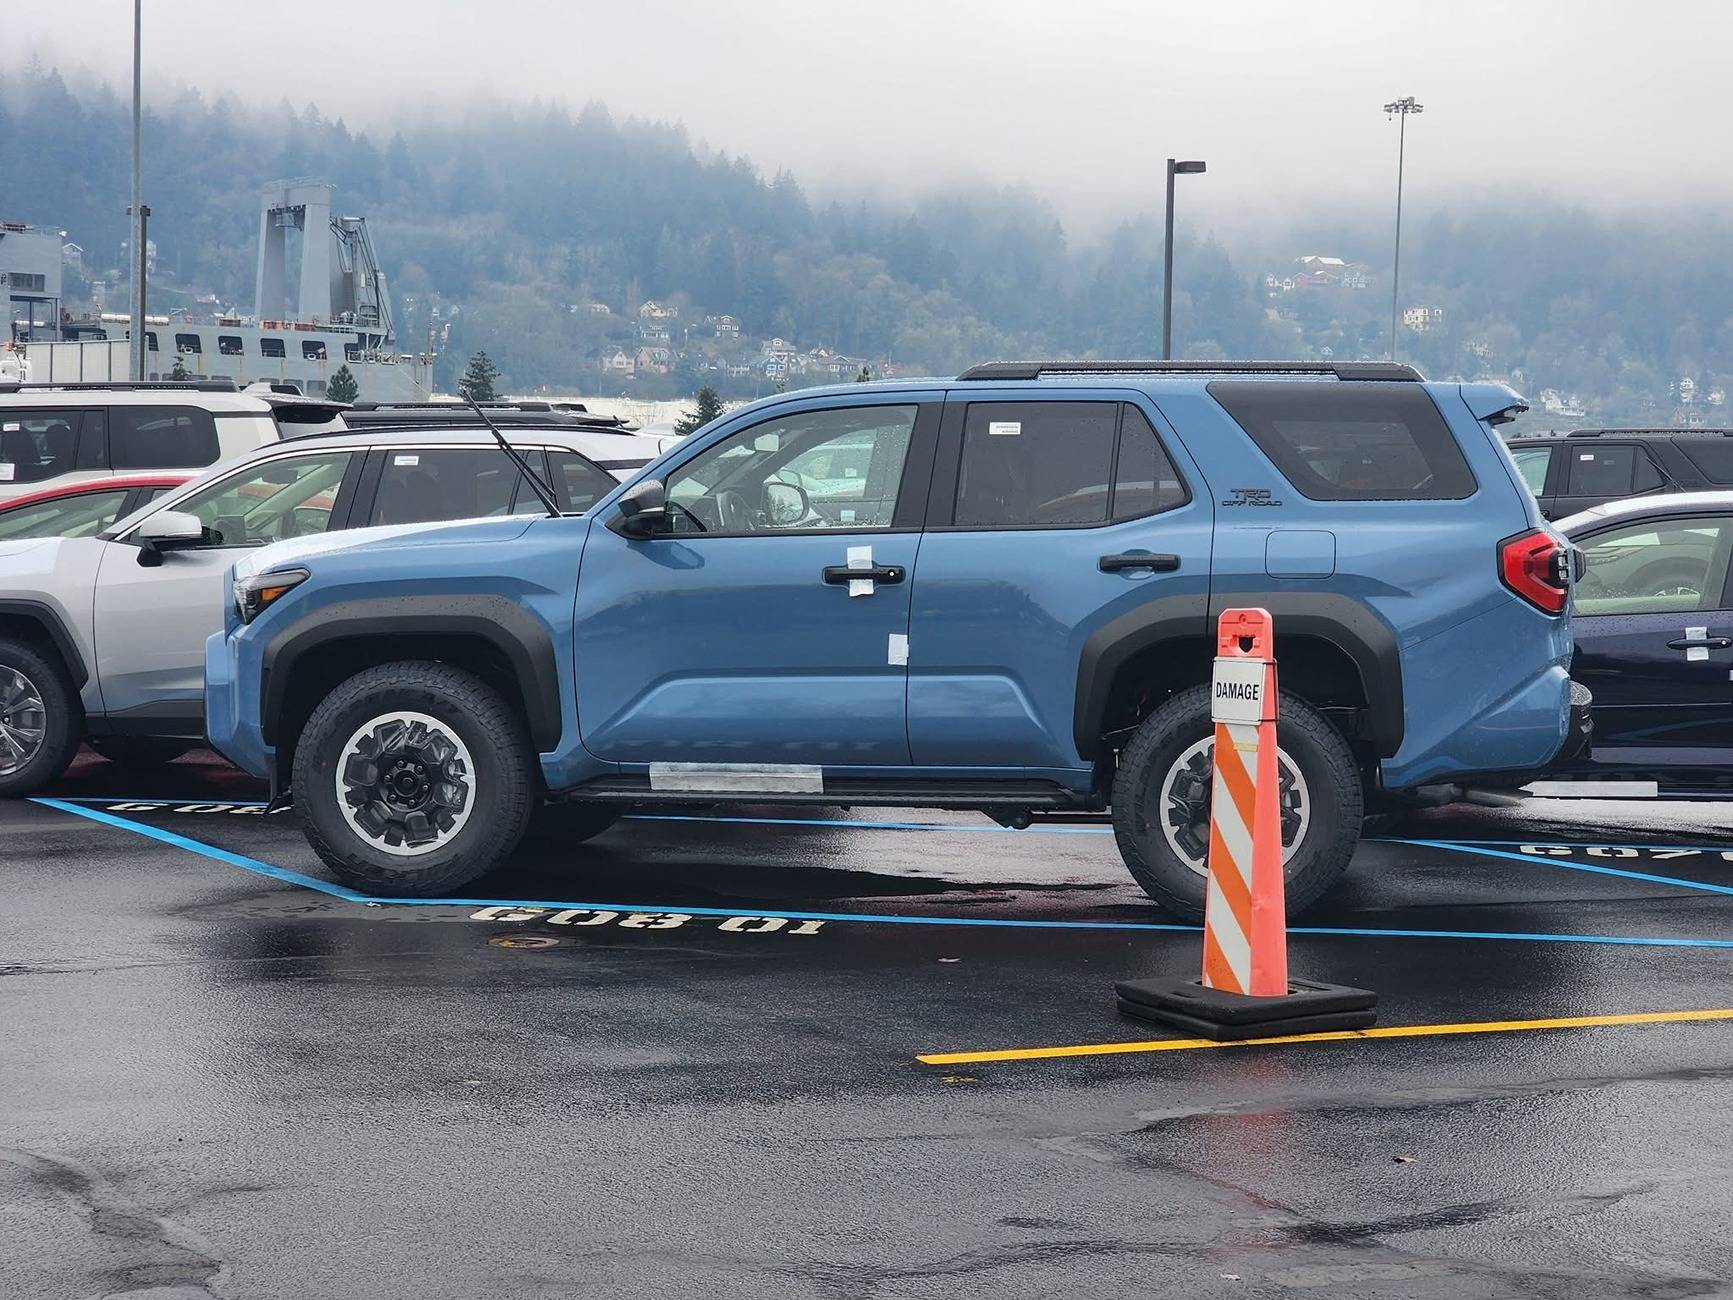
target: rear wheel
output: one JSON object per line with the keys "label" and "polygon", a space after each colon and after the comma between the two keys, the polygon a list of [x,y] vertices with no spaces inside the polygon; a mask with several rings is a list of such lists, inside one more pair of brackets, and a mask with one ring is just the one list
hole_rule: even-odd
{"label": "rear wheel", "polygon": [[486,874],[514,851],[528,823],[535,790],[529,745],[520,721],[497,692],[470,673],[443,663],[403,662],[372,668],[342,683],[313,711],[297,743],[293,767],[295,804],[312,848],[345,882],[369,891],[417,896],[447,894]]}
{"label": "rear wheel", "polygon": [[83,725],[81,711],[75,691],[59,667],[28,642],[12,638],[0,638],[0,797],[26,795],[55,781],[64,771],[75,755]]}
{"label": "rear wheel", "polygon": [[[1168,911],[1190,921],[1202,920],[1207,867],[1214,729],[1210,716],[1208,687],[1199,686],[1174,695],[1144,720],[1121,755],[1113,788],[1112,809],[1116,839],[1129,871],[1149,896]],[[1346,869],[1358,840],[1362,819],[1362,786],[1353,757],[1339,731],[1303,700],[1284,693],[1279,704],[1278,757],[1286,909],[1294,917],[1312,905]]]}

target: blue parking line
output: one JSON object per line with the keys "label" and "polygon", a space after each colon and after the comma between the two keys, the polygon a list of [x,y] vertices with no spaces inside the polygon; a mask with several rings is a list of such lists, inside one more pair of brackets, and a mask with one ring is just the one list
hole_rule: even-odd
{"label": "blue parking line", "polygon": [[1384,841],[1439,849],[1452,852],[1500,858],[1530,864],[1548,865],[1561,869],[1624,878],[1724,895],[1733,895],[1733,886],[1720,885],[1649,873],[1576,862],[1557,857],[1514,853],[1464,842],[1423,839],[1395,839]]}
{"label": "blue parking line", "polygon": [[[726,917],[748,914],[741,908],[486,898],[435,898],[372,896],[164,830],[61,799],[36,797],[33,802],[117,828],[245,870],[351,902],[372,905],[417,906],[507,907],[635,912]],[[1172,923],[1044,920],[754,909],[749,914],[784,919],[952,927],[1198,933],[1199,927]],[[1396,929],[1325,926],[1291,926],[1290,934],[1379,938],[1418,938],[1594,944],[1651,947],[1733,949],[1733,939],[1620,936],[1527,932],[1483,932],[1459,930]]]}
{"label": "blue parking line", "polygon": [[[1465,845],[1505,846],[1544,845],[1553,847],[1627,849],[1643,851],[1681,851],[1714,853],[1733,852],[1733,845],[1713,844],[1692,844],[1686,845],[1647,843],[1625,844],[1533,838],[1529,839],[1508,839],[1458,838],[1449,842]],[[1398,842],[1425,843],[1419,840],[1406,840],[1399,837],[1379,837]]]}

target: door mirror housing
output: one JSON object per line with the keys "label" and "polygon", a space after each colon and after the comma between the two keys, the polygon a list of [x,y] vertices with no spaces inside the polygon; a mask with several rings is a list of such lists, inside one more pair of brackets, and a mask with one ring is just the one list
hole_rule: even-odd
{"label": "door mirror housing", "polygon": [[147,567],[160,566],[162,554],[167,551],[192,548],[203,544],[205,537],[204,525],[196,516],[172,510],[162,510],[145,519],[131,535],[140,545],[139,563]]}
{"label": "door mirror housing", "polygon": [[640,540],[649,538],[666,531],[668,516],[665,485],[661,480],[649,478],[632,485],[616,502],[617,513],[607,522],[607,527],[624,537]]}

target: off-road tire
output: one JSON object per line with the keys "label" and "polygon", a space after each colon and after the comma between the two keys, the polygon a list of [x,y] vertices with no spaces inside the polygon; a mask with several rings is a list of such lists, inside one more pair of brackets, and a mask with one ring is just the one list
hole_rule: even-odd
{"label": "off-road tire", "polygon": [[[437,896],[454,892],[493,870],[513,852],[524,834],[538,791],[524,724],[498,693],[468,671],[437,662],[403,661],[371,668],[341,683],[314,709],[296,744],[292,776],[293,797],[308,841],[318,855],[345,883],[363,891],[392,896]],[[336,790],[337,768],[350,737],[369,721],[396,711],[421,713],[431,717],[460,740],[473,758],[467,819],[444,843],[416,857],[395,856],[374,846],[346,818]]]}
{"label": "off-road tire", "polygon": [[79,697],[60,664],[26,641],[11,637],[0,637],[0,669],[10,669],[22,675],[35,689],[43,704],[44,733],[35,753],[16,770],[0,776],[0,797],[21,797],[34,793],[58,779],[75,757],[85,724]]}
{"label": "off-road tire", "polygon": [[613,826],[627,810],[623,805],[587,801],[543,804],[532,815],[524,842],[542,850],[554,850],[588,841]]}
{"label": "off-road tire", "polygon": [[[1189,747],[1212,733],[1208,686],[1197,686],[1177,693],[1153,711],[1141,724],[1120,756],[1112,791],[1112,814],[1116,839],[1127,868],[1149,897],[1171,914],[1191,922],[1202,921],[1206,880],[1172,849],[1158,823],[1161,788],[1170,768]],[[1328,890],[1348,866],[1361,832],[1363,809],[1362,778],[1345,740],[1323,715],[1299,698],[1283,692],[1280,699],[1279,743],[1305,778],[1311,815],[1286,870],[1285,901],[1289,917],[1303,913]]]}
{"label": "off-road tire", "polygon": [[90,737],[86,742],[93,751],[106,760],[122,766],[150,766],[167,764],[198,747],[196,742],[150,737],[118,736]]}

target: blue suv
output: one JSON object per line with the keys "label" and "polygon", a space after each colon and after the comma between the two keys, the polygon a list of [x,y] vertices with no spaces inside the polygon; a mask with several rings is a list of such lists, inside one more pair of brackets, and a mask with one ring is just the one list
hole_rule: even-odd
{"label": "blue suv", "polygon": [[1571,703],[1568,550],[1546,526],[1493,427],[1523,406],[1503,385],[1430,383],[1400,364],[1080,362],[980,365],[955,379],[863,384],[781,394],[734,411],[663,455],[581,517],[509,518],[273,544],[235,567],[229,626],[207,644],[207,719],[213,745],[296,804],[314,849],[345,881],[398,896],[448,893],[511,854],[539,804],[570,841],[594,835],[630,806],[738,802],[967,808],[1019,827],[1044,810],[1110,809],[1123,859],[1150,896],[1181,917],[1201,915],[1212,736],[1206,692],[1219,610],[1253,604],[1273,611],[1282,691],[1280,768],[1290,911],[1312,904],[1346,866],[1367,816],[1425,788],[1514,781],[1576,742],[1587,721]]}

